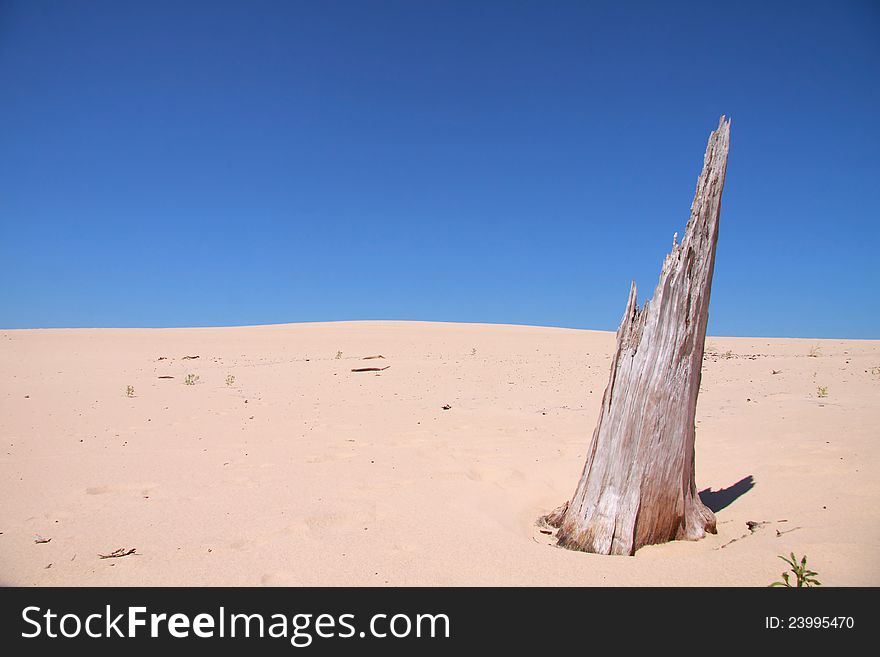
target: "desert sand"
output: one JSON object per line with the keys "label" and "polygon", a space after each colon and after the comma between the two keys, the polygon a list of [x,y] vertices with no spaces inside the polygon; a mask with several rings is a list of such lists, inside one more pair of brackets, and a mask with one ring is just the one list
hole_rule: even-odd
{"label": "desert sand", "polygon": [[[598,556],[556,548],[534,521],[570,497],[579,478],[604,388],[614,344],[613,332],[499,325],[372,321],[229,328],[0,330],[0,439],[0,585],[769,585],[786,568],[777,554],[804,554],[824,585],[880,585],[880,341],[708,337],[697,415],[696,474],[698,487],[717,511],[718,533],[702,540],[645,547],[632,557]],[[119,548],[137,552],[121,558],[99,559]],[[388,367],[380,372],[352,372],[353,367]]]}

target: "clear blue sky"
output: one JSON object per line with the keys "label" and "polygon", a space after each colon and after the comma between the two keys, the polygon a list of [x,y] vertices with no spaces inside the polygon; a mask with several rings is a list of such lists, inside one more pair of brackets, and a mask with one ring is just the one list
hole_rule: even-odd
{"label": "clear blue sky", "polygon": [[164,2],[2,0],[0,4],[0,327],[163,326],[255,324],[344,319],[410,319],[510,323],[615,329],[624,309],[630,279],[639,283],[641,301],[651,294],[674,232],[683,231],[708,135],[722,113],[732,117],[732,140],[708,332],[718,335],[880,338],[880,165],[880,2],[482,2],[478,1]]}

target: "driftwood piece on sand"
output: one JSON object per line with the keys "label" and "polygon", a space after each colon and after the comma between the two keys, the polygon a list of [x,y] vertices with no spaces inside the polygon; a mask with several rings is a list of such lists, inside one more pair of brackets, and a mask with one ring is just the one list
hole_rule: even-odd
{"label": "driftwood piece on sand", "polygon": [[132,548],[127,550],[124,548],[118,548],[109,554],[105,555],[101,554],[98,555],[100,559],[121,558],[129,555],[136,554],[136,548]]}
{"label": "driftwood piece on sand", "polygon": [[684,238],[666,257],[653,298],[638,309],[635,282],[631,286],[627,307],[618,331],[610,375],[583,472],[572,500],[542,519],[557,530],[557,539],[560,546],[599,554],[632,555],[641,546],[679,539],[696,540],[716,531],[714,514],[699,500],[694,475],[695,413],[699,389],[722,194],[729,146],[729,121],[722,117],[718,129],[711,134]]}
{"label": "driftwood piece on sand", "polygon": [[390,368],[390,365],[383,367],[373,367],[355,368],[350,371],[354,372],[377,372],[386,370]]}

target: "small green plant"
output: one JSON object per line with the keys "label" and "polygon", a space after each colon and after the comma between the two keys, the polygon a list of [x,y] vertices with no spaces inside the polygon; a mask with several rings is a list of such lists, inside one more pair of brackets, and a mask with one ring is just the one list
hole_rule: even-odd
{"label": "small green plant", "polygon": [[127,385],[125,395],[130,398],[134,397],[135,395],[135,390],[133,386],[131,385]]}
{"label": "small green plant", "polygon": [[336,354],[335,359],[341,359],[343,354],[344,353],[340,350],[338,350]]}
{"label": "small green plant", "polygon": [[805,554],[799,563],[793,551],[789,558],[779,555],[780,559],[784,560],[787,564],[791,566],[790,571],[795,574],[796,582],[794,585],[790,582],[790,577],[788,571],[782,573],[782,581],[773,582],[770,586],[794,587],[800,588],[805,587],[822,586],[816,578],[818,573],[807,568],[807,558]]}
{"label": "small green plant", "polygon": [[819,398],[826,398],[828,395],[828,390],[827,386],[818,386],[817,389],[817,393]]}
{"label": "small green plant", "polygon": [[815,345],[810,348],[810,349],[808,353],[808,357],[818,358],[821,354],[821,348],[819,345]]}
{"label": "small green plant", "polygon": [[225,380],[227,386],[231,386],[234,385],[235,381],[235,376],[230,374],[229,376],[228,374]]}
{"label": "small green plant", "polygon": [[190,373],[186,375],[184,380],[184,384],[190,386],[195,385],[198,381],[200,377],[197,375]]}

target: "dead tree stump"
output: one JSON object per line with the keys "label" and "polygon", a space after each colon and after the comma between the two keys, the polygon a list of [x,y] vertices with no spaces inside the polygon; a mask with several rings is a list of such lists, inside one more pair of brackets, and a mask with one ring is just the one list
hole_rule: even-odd
{"label": "dead tree stump", "polygon": [[718,233],[718,224],[729,146],[729,121],[722,116],[718,128],[710,136],[687,227],[680,245],[673,237],[672,251],[665,260],[653,298],[638,309],[635,282],[631,286],[626,310],[619,328],[609,380],[581,478],[571,501],[543,519],[558,529],[557,538],[561,546],[599,554],[632,555],[641,546],[679,539],[696,540],[716,531],[715,515],[698,498],[694,476],[695,412],[700,383],[708,309]]}

